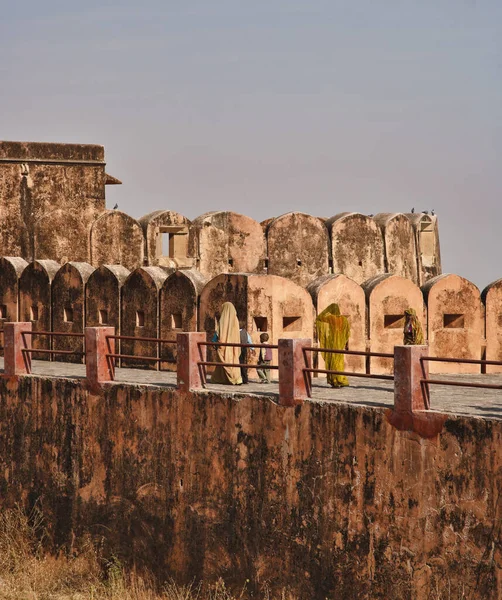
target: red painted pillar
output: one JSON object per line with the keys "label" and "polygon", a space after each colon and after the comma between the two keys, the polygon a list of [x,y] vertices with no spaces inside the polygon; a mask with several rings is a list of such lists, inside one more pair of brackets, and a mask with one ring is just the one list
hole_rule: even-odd
{"label": "red painted pillar", "polygon": [[202,369],[199,368],[197,363],[201,361],[205,363],[207,354],[207,346],[198,346],[198,342],[206,342],[206,332],[183,332],[177,334],[177,382],[178,388],[184,391],[188,391],[192,389],[203,389],[203,380],[201,374]]}
{"label": "red painted pillar", "polygon": [[4,374],[8,376],[13,376],[31,373],[31,354],[22,352],[22,348],[31,348],[31,335],[22,336],[22,332],[32,332],[32,322],[6,322],[4,325]]}
{"label": "red painted pillar", "polygon": [[91,387],[96,387],[105,382],[114,381],[114,359],[108,359],[107,353],[115,353],[115,339],[107,340],[107,336],[115,336],[115,327],[85,327],[86,374],[88,382]]}
{"label": "red painted pillar", "polygon": [[[306,366],[303,348],[312,346],[312,339],[279,339],[278,344],[279,404],[285,406],[294,406],[300,404],[308,398],[307,389],[303,368]],[[310,366],[310,353],[306,353],[309,366]]]}
{"label": "red painted pillar", "polygon": [[394,411],[401,413],[411,413],[415,411],[426,410],[428,407],[428,401],[426,395],[426,389],[422,390],[420,380],[423,378],[428,378],[428,362],[424,360],[423,367],[420,358],[423,356],[428,356],[428,346],[422,345],[412,345],[408,346],[395,346],[394,351]]}

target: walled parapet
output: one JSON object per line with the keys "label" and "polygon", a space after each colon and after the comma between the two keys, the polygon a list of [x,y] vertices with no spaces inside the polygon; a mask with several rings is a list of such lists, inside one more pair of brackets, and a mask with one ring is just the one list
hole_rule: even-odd
{"label": "walled parapet", "polygon": [[[425,332],[425,313],[423,297],[420,288],[409,279],[389,274],[384,274],[374,277],[363,284],[367,300],[368,312],[368,327],[370,351],[381,353],[393,353],[394,346],[403,344],[403,332],[405,320],[404,312],[408,307],[415,310]],[[393,359],[381,358],[371,358],[371,373],[393,373]]]}
{"label": "walled parapet", "polygon": [[[173,270],[161,267],[141,267],[130,273],[122,288],[121,309],[121,335],[139,337],[158,338],[160,321],[159,314],[159,299],[160,291],[165,280]],[[121,353],[138,356],[159,357],[158,343],[153,342],[121,340]],[[124,359],[121,363],[125,366],[135,366],[146,367],[155,369],[158,364],[152,361],[143,361],[139,359]]]}
{"label": "walled parapet", "polygon": [[[61,265],[54,260],[37,260],[27,265],[23,271],[19,280],[19,321],[32,322],[33,331],[53,331],[52,322],[52,283]],[[44,349],[50,349],[52,344],[50,336],[40,335],[34,335],[32,342],[33,348]],[[48,359],[48,355],[33,353],[32,359]]]}
{"label": "walled parapet", "polygon": [[413,227],[410,220],[407,215],[400,213],[380,213],[374,216],[375,222],[381,227],[384,239],[386,272],[411,279],[414,283],[419,284],[417,257],[415,235]]}
{"label": "walled parapet", "polygon": [[[486,360],[502,361],[502,279],[498,279],[487,286],[482,292],[481,297],[485,307],[485,326],[486,348]],[[486,365],[486,373],[502,373],[502,367]]]}
{"label": "walled parapet", "polygon": [[[431,356],[473,359],[481,359],[481,353],[483,324],[482,320],[480,292],[474,284],[458,275],[446,274],[431,278],[422,288],[426,300],[428,317],[428,339]],[[452,363],[434,363],[430,363],[430,371],[437,373],[480,373],[480,365],[475,365]]]}
{"label": "walled parapet", "polygon": [[0,355],[3,355],[3,326],[5,322],[19,321],[19,279],[23,271],[26,267],[28,263],[23,259],[19,257],[0,257]]}
{"label": "walled parapet", "polygon": [[428,280],[441,274],[441,263],[439,237],[438,223],[437,216],[423,213],[410,213],[406,215],[410,220],[414,231],[417,256],[417,268],[419,279],[419,285],[423,285]]}
{"label": "walled parapet", "polygon": [[129,269],[133,269],[143,265],[144,253],[144,242],[143,229],[137,221],[128,215],[118,210],[109,210],[103,214],[92,224],[90,236],[91,242],[91,256],[92,264],[97,267],[103,264],[120,264]]}
{"label": "walled parapet", "polygon": [[28,265],[27,261],[19,257],[0,257],[0,320],[2,323],[6,321],[19,321],[19,280],[24,270]]}
{"label": "walled parapet", "polygon": [[381,229],[372,218],[358,213],[346,213],[338,214],[327,220],[326,225],[330,234],[333,265],[333,272],[342,273],[359,283],[363,282],[374,276],[385,272],[384,245]]}
{"label": "walled parapet", "polygon": [[130,274],[130,271],[121,265],[101,265],[99,268],[95,269],[88,279],[86,287],[86,326],[90,327],[109,326],[114,327],[116,332],[120,332],[120,303],[121,289],[127,278]]}
{"label": "walled parapet", "polygon": [[190,256],[196,257],[196,266],[201,273],[209,279],[222,273],[243,272],[262,272],[264,268],[264,262],[266,251],[265,237],[260,223],[246,216],[228,211],[220,211],[207,213],[196,218],[191,224],[189,240],[189,248]]}
{"label": "walled parapet", "polygon": [[[348,350],[361,351],[366,351],[366,302],[364,290],[359,284],[342,274],[324,276],[313,281],[307,288],[312,297],[317,316],[332,303],[338,303],[342,315],[347,316],[350,324],[350,336],[348,344]],[[345,360],[345,366],[347,371],[365,372],[365,360],[364,356],[346,355]],[[323,368],[324,361],[319,354],[319,368]]]}
{"label": "walled parapet", "polygon": [[321,219],[299,212],[290,212],[274,219],[267,227],[268,269],[268,274],[285,277],[304,287],[313,280],[321,276],[329,273],[329,237],[326,227]]}
{"label": "walled parapet", "polygon": [[149,266],[163,266],[172,267],[174,263],[179,269],[193,266],[194,260],[189,253],[189,234],[191,223],[188,219],[179,213],[169,210],[157,210],[142,217],[139,221],[143,229],[146,243],[146,256]]}
{"label": "walled parapet", "polygon": [[[52,284],[52,323],[53,331],[67,333],[76,333],[83,334],[85,325],[85,290],[87,282],[94,269],[90,264],[79,262],[68,262],[57,271]],[[66,351],[83,352],[84,348],[83,338],[75,337],[56,336],[53,341],[53,349]],[[76,355],[62,354],[55,357],[60,362],[82,362],[82,356]]]}
{"label": "walled parapet", "polygon": [[[199,297],[206,283],[204,276],[195,269],[186,269],[172,273],[167,277],[162,286],[160,293],[160,338],[176,341],[176,337],[179,332],[197,332]],[[166,362],[168,367],[175,369],[177,353],[175,344],[162,344],[161,349],[161,356]]]}
{"label": "walled parapet", "polygon": [[[261,332],[268,332],[270,337],[269,343],[276,344],[279,338],[311,338],[314,325],[314,311],[311,297],[307,291],[288,279],[277,276],[249,274],[223,274],[209,281],[202,291],[200,302],[199,330],[207,332],[210,339],[215,329],[215,319],[219,317],[219,313],[222,303],[228,301],[234,304],[240,322],[244,323],[254,342],[258,343]],[[278,356],[274,351],[274,361]]]}

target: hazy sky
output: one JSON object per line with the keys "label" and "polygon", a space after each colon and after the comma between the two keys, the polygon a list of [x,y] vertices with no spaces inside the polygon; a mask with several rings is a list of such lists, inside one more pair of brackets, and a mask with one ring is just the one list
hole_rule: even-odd
{"label": "hazy sky", "polygon": [[161,207],[176,210],[191,218],[210,210],[231,209],[259,220],[293,210],[328,217],[345,210],[369,213],[435,209],[439,218],[443,272],[458,272],[481,287],[502,276],[502,0],[174,0],[113,1],[29,0],[18,2],[3,0],[0,24],[0,139],[104,144],[109,173],[123,181],[123,186],[107,187],[107,202],[136,217]]}

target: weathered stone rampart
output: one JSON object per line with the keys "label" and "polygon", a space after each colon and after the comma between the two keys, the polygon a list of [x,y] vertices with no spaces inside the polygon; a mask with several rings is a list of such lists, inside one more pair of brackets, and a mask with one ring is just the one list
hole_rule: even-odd
{"label": "weathered stone rampart", "polygon": [[18,256],[28,261],[51,259],[63,264],[70,261],[87,262],[97,267],[107,264],[120,264],[130,270],[144,266],[165,266],[175,268],[196,268],[207,279],[226,273],[247,273],[276,275],[287,278],[304,287],[319,277],[342,273],[360,283],[379,274],[390,273],[409,278],[419,285],[441,273],[437,217],[423,214],[379,214],[374,217],[355,213],[340,213],[330,218],[321,218],[298,212],[291,212],[259,223],[252,218],[230,211],[212,211],[190,220],[177,212],[163,209],[147,214],[138,221],[119,210],[107,210],[105,206],[105,185],[121,183],[105,173],[104,150],[102,146],[0,142],[0,256]]}
{"label": "weathered stone rampart", "polygon": [[[63,266],[51,260],[27,263],[22,258],[0,258],[0,315],[2,321],[31,321],[35,331],[82,332],[85,326],[113,326],[121,335],[171,339],[180,331],[204,331],[211,337],[222,302],[231,301],[236,307],[238,316],[256,344],[262,332],[268,332],[272,341],[282,338],[316,338],[315,317],[333,302],[338,303],[343,314],[348,317],[351,328],[349,349],[388,353],[403,340],[404,310],[411,307],[417,311],[432,356],[456,358],[502,360],[502,331],[499,306],[500,280],[486,287],[482,295],[474,284],[456,275],[444,275],[431,279],[421,288],[407,278],[389,274],[378,275],[360,284],[342,274],[321,276],[305,288],[284,277],[249,273],[226,273],[208,280],[196,269],[176,269],[165,266],[141,267],[130,271],[121,265],[104,265],[96,269],[87,263],[68,262]],[[162,369],[175,362],[176,351],[168,344],[124,340],[116,346],[140,356],[158,356],[164,359]],[[56,343],[45,336],[35,336],[34,346],[42,349],[81,350],[81,341],[60,338]],[[480,373],[481,365],[435,363],[431,365],[431,372]],[[347,369],[362,373],[368,368],[363,357],[347,356]],[[375,358],[371,360],[371,372],[386,373],[392,368],[390,360]],[[491,373],[499,367],[485,367]],[[138,367],[145,361],[136,361]]]}
{"label": "weathered stone rampart", "polygon": [[152,569],[163,581],[173,575],[177,581],[214,580],[220,576],[240,589],[248,579],[248,590],[289,588],[300,598],[394,598],[416,600],[443,597],[495,600],[502,595],[501,564],[502,421],[449,415],[438,438],[426,439],[390,426],[386,411],[347,404],[306,402],[300,407],[279,407],[270,397],[211,393],[182,393],[174,389],[114,384],[94,396],[77,380],[31,377],[0,381],[0,480],[2,505],[41,506],[47,518],[49,541],[56,547],[72,544],[86,532],[119,560]]}

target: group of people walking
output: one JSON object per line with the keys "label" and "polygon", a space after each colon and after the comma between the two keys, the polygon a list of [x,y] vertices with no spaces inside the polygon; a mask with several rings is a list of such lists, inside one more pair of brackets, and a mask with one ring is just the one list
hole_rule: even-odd
{"label": "group of people walking", "polygon": [[[252,340],[244,325],[240,325],[234,305],[230,302],[226,302],[222,305],[220,317],[216,322],[215,332],[211,341],[215,346],[217,362],[222,363],[216,366],[211,378],[212,383],[239,385],[248,383],[248,356],[255,353]],[[319,347],[326,350],[347,350],[350,336],[350,326],[349,319],[341,313],[338,304],[332,303],[316,317],[316,329]],[[325,364],[325,370],[335,372],[327,374],[327,381],[333,387],[343,387],[349,385],[347,376],[343,374],[345,361],[344,354],[320,351]],[[408,308],[404,313],[403,341],[405,345],[419,345],[425,343],[421,324],[413,308]],[[270,383],[270,366],[272,358],[272,349],[266,346],[269,340],[269,334],[263,331],[260,335],[260,344],[257,364],[251,368],[256,368],[261,383]]]}
{"label": "group of people walking", "polygon": [[[241,327],[238,320],[236,310],[233,304],[226,301],[222,306],[220,318],[216,323],[215,333],[211,341],[216,344],[237,344],[235,345],[216,345],[217,361],[224,364],[216,366],[211,378],[211,382],[215,383],[236,385],[247,384],[249,380],[247,362],[249,353],[254,353],[251,338],[244,325]],[[270,383],[270,366],[272,358],[272,352],[270,348],[260,347],[256,368],[261,383]],[[265,332],[260,334],[260,344],[267,344],[270,336]]]}

